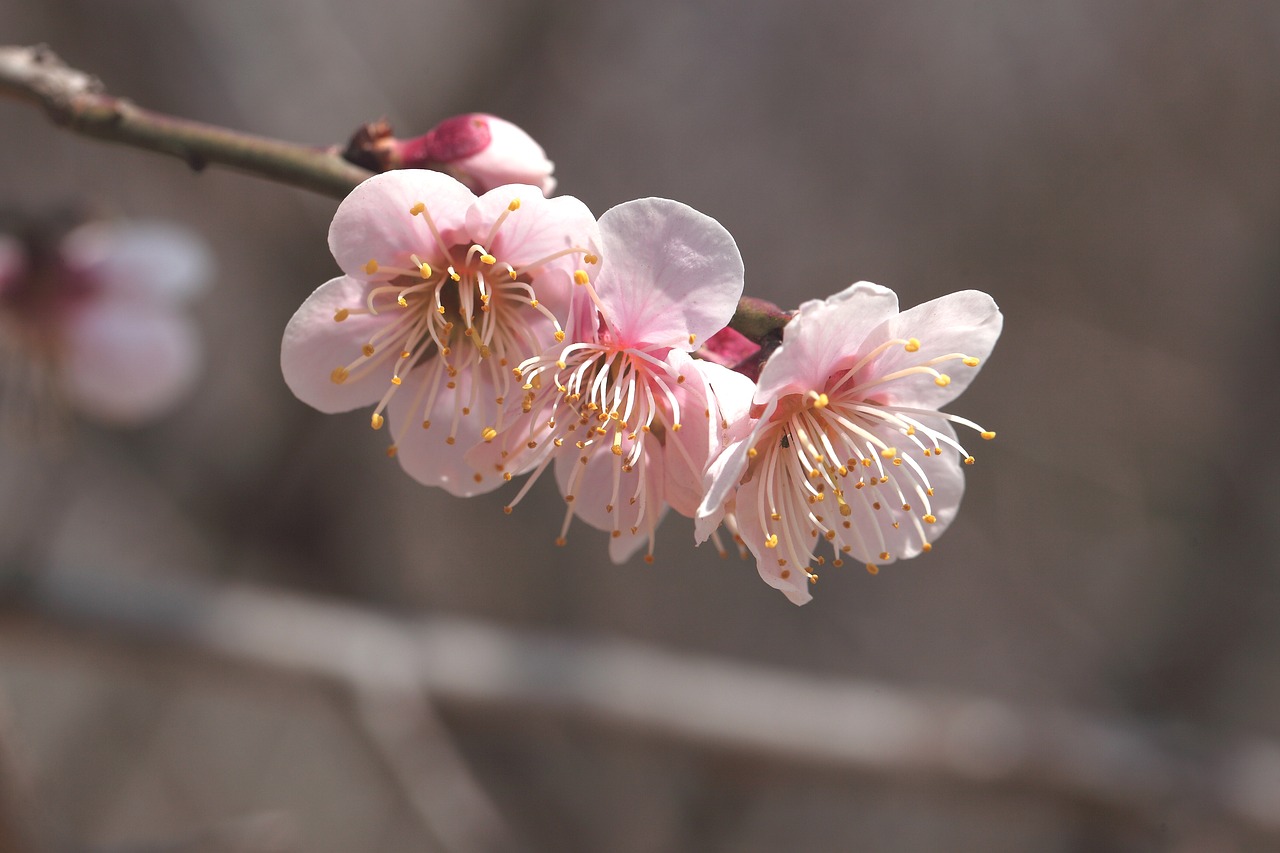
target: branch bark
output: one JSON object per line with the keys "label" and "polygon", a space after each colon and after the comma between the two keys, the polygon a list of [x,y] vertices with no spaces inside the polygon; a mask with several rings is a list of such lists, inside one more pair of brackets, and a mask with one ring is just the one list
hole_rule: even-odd
{"label": "branch bark", "polygon": [[79,134],[170,155],[183,161],[198,172],[210,164],[220,165],[341,199],[371,173],[343,159],[336,149],[303,146],[142,109],[126,99],[110,96],[97,78],[69,66],[45,46],[23,47],[0,47],[0,93],[40,107],[54,123]]}
{"label": "branch bark", "polygon": [[86,654],[110,648],[103,639],[132,640],[167,654],[179,653],[253,675],[320,683],[358,691],[418,691],[436,701],[583,718],[759,760],[1044,792],[1158,825],[1174,813],[1280,835],[1280,745],[1261,741],[1224,746],[1207,737],[1165,739],[1150,722],[1100,719],[1067,708],[1024,708],[992,699],[911,691],[890,685],[823,677],[665,651],[636,644],[518,632],[472,621],[435,617],[409,622],[295,595],[249,588],[146,583],[88,574],[37,579],[10,593],[9,619],[0,619],[0,641],[17,643],[36,630],[32,654],[69,642]]}

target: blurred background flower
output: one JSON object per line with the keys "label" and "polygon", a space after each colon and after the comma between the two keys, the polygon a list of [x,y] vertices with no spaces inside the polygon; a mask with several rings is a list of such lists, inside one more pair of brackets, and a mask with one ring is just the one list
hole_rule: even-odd
{"label": "blurred background flower", "polygon": [[188,301],[208,282],[212,260],[200,239],[188,231],[160,222],[88,222],[69,229],[51,220],[25,223],[0,236],[0,376],[4,377],[0,400],[0,419],[11,427],[9,440],[58,430],[63,406],[91,418],[114,425],[138,425],[168,412],[194,385],[202,359],[197,330],[186,310]]}
{"label": "blurred background flower", "polygon": [[[1280,261],[1280,6],[1237,0],[1211,4],[962,2],[539,3],[509,0],[199,2],[22,0],[0,6],[0,31],[13,43],[45,42],[145,106],[293,140],[340,145],[360,123],[384,116],[406,137],[467,109],[493,112],[525,128],[555,162],[559,189],[600,212],[631,197],[672,196],[721,221],[742,247],[749,293],[790,308],[864,278],[894,288],[905,306],[971,287],[992,294],[1008,319],[999,346],[962,408],[1001,433],[968,478],[962,519],[926,560],[825,574],[817,600],[795,609],[757,579],[753,564],[686,547],[692,523],[668,519],[655,565],[610,566],[600,547],[554,549],[544,535],[564,509],[549,479],[510,517],[504,491],[460,503],[406,479],[362,414],[324,418],[289,395],[277,371],[280,330],[314,284],[335,274],[324,240],[335,202],[216,169],[195,175],[174,161],[65,135],[25,105],[0,102],[0,186],[14,207],[85,195],[200,231],[220,259],[217,295],[199,308],[212,348],[200,392],[159,424],[125,435],[88,431],[65,465],[0,454],[0,563],[30,583],[59,581],[104,606],[121,601],[83,581],[255,582],[412,617],[423,614],[655,646],[683,659],[703,655],[780,668],[831,686],[853,679],[877,689],[977,695],[992,703],[948,727],[990,744],[1022,730],[992,708],[1070,707],[1093,718],[1129,720],[1201,756],[1280,740],[1280,562],[1275,521],[1278,451],[1265,440],[1225,441],[1224,424],[1266,423],[1278,400],[1262,383],[1276,362]],[[1245,751],[1242,775],[1197,774],[1204,800],[1159,802],[1178,774],[1155,772],[1145,814],[1035,786],[982,784],[1010,761],[996,757],[964,777],[751,753],[528,704],[451,702],[438,709],[465,767],[527,848],[550,850],[1275,850],[1278,775],[1266,749]],[[395,775],[370,747],[364,718],[328,689],[169,664],[149,646],[78,645],[14,617],[0,624],[0,680],[41,815],[71,847],[180,839],[227,819],[287,811],[304,851],[417,851],[437,844]],[[1212,794],[1258,817],[1249,829],[1204,806]],[[1066,778],[1120,782],[1102,763],[1082,762]],[[782,717],[777,725],[797,738],[819,720]],[[1086,732],[1068,717],[1043,716],[1055,732]],[[882,728],[867,735],[884,749],[902,729]],[[594,671],[566,684],[585,691],[605,677]],[[1116,738],[1101,751],[1120,759],[1131,741]],[[198,624],[178,607],[165,625]],[[403,716],[375,715],[393,733]]]}

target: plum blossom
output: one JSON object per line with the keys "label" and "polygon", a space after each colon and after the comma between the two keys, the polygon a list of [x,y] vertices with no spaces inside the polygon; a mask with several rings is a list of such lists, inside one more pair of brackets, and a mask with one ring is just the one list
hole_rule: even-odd
{"label": "plum blossom", "polygon": [[651,562],[656,528],[668,506],[691,517],[701,500],[703,476],[710,459],[722,446],[731,423],[727,413],[750,405],[751,381],[723,367],[691,358],[690,351],[728,324],[743,289],[743,264],[735,242],[717,221],[677,202],[653,197],[618,205],[601,216],[602,266],[595,280],[582,268],[573,273],[596,313],[567,340],[521,362],[513,371],[522,381],[521,416],[473,450],[469,458],[479,469],[490,466],[507,477],[535,472],[506,510],[517,504],[537,477],[551,464],[568,507],[558,542],[563,545],[573,515],[611,534],[610,556],[621,563],[647,542]]}
{"label": "plum blossom", "polygon": [[548,159],[542,147],[525,131],[509,121],[482,113],[470,113],[452,117],[441,122],[421,137],[397,143],[393,157],[399,167],[423,167],[442,171],[458,180],[474,192],[483,192],[505,184],[518,183],[537,186],[549,197],[557,184],[553,176],[554,163]]}
{"label": "plum blossom", "polygon": [[963,391],[993,347],[1002,327],[1002,316],[991,297],[975,290],[953,293],[900,313],[892,290],[861,281],[828,299],[805,302],[785,329],[783,342],[763,367],[754,399],[758,416],[747,438],[728,446],[710,467],[707,493],[698,511],[698,535],[705,538],[725,514],[755,558],[762,578],[798,605],[809,601],[816,552],[825,543],[833,551],[833,566],[854,558],[876,572],[879,565],[927,552],[955,515],[965,488],[961,465],[975,462],[951,425],[959,424],[990,440],[996,436],[974,422],[939,410]]}
{"label": "plum blossom", "polygon": [[166,413],[192,388],[201,364],[198,330],[186,312],[186,304],[207,284],[213,265],[204,243],[181,227],[155,222],[91,222],[67,231],[31,226],[22,234],[0,233],[0,395],[4,419],[23,433],[53,428],[65,407],[110,425],[137,425]]}
{"label": "plum blossom", "polygon": [[281,355],[283,375],[293,394],[319,410],[333,413],[372,405],[371,426],[377,431],[389,420],[393,442],[388,450],[412,477],[460,496],[479,494],[502,485],[503,479],[474,470],[462,459],[466,448],[503,428],[508,398],[520,390],[511,369],[566,334],[560,318],[568,319],[575,271],[599,264],[598,231],[594,217],[578,199],[566,197],[547,200],[538,187],[514,184],[495,188],[478,198],[457,180],[433,171],[406,169],[376,175],[358,186],[339,206],[329,232],[329,247],[343,274],[322,285],[305,300],[284,331]]}

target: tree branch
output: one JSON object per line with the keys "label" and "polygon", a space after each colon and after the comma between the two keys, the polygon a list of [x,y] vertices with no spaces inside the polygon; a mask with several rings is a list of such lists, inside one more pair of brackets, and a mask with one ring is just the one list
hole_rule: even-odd
{"label": "tree branch", "polygon": [[1054,794],[1159,825],[1174,812],[1280,834],[1280,746],[1260,741],[1226,748],[1205,738],[1165,740],[1151,723],[1096,718],[1065,708],[1023,708],[986,698],[916,692],[884,684],[829,678],[659,650],[637,644],[512,631],[477,622],[435,617],[409,622],[295,595],[246,588],[113,580],[98,572],[35,579],[9,595],[9,619],[0,619],[0,642],[27,642],[32,654],[70,643],[79,656],[110,651],[103,638],[132,639],[158,651],[221,664],[245,673],[335,685],[347,690],[420,691],[442,702],[569,715],[763,760],[892,775],[907,775]]}
{"label": "tree branch", "polygon": [[198,172],[212,163],[341,199],[371,173],[343,159],[336,149],[314,148],[271,139],[142,109],[129,101],[109,95],[97,78],[68,66],[45,46],[23,47],[0,47],[0,93],[41,107],[54,123],[80,134],[174,156]]}

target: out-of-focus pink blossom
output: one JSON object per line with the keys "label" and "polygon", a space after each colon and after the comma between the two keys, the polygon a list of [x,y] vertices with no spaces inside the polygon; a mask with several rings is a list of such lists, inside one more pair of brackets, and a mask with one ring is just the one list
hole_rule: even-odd
{"label": "out-of-focus pink blossom", "polygon": [[0,235],[0,353],[5,413],[12,418],[31,420],[40,408],[67,406],[94,419],[118,425],[136,425],[164,414],[191,389],[202,360],[197,331],[185,308],[211,276],[212,262],[203,242],[182,228],[153,222],[95,222],[78,227],[59,238],[40,234]]}
{"label": "out-of-focus pink blossom", "polygon": [[562,323],[569,315],[574,270],[598,264],[598,229],[593,215],[579,200],[568,197],[547,200],[536,186],[506,185],[478,197],[455,179],[437,172],[407,168],[376,175],[358,186],[339,206],[329,232],[329,248],[344,274],[326,283],[307,298],[286,327],[280,358],[286,383],[301,400],[327,413],[374,406],[370,424],[379,430],[389,418],[393,440],[390,451],[416,480],[465,496],[487,492],[504,482],[491,471],[474,471],[462,458],[467,448],[503,428],[509,401],[521,393],[512,368],[566,335]]}
{"label": "out-of-focus pink blossom", "polygon": [[543,149],[528,133],[509,121],[482,113],[470,113],[446,119],[421,137],[396,143],[393,157],[400,167],[436,169],[451,175],[474,192],[483,193],[502,185],[516,183],[538,186],[547,197],[551,195],[556,184],[553,174],[554,164],[547,158]]}
{"label": "out-of-focus pink blossom", "polygon": [[957,512],[965,485],[960,462],[974,462],[951,425],[966,426],[988,440],[996,436],[969,420],[939,410],[967,386],[999,336],[1003,319],[991,296],[975,291],[954,293],[900,313],[893,291],[863,281],[825,300],[806,302],[785,329],[783,342],[763,368],[755,394],[757,418],[746,438],[729,446],[710,468],[708,490],[698,511],[698,534],[705,538],[728,511],[765,581],[799,605],[809,601],[816,553],[825,542],[837,567],[848,557],[865,563],[873,573],[881,564],[927,552]]}
{"label": "out-of-focus pink blossom", "polygon": [[621,204],[601,216],[602,267],[595,281],[582,268],[573,274],[594,308],[590,322],[574,324],[578,334],[521,363],[517,370],[524,383],[520,417],[474,450],[469,458],[480,469],[491,466],[509,477],[533,470],[536,474],[510,504],[518,502],[537,475],[553,462],[567,508],[561,542],[574,515],[611,534],[610,557],[620,563],[647,542],[651,560],[655,531],[668,505],[691,516],[701,500],[704,473],[711,458],[723,445],[729,421],[722,410],[737,400],[749,405],[752,382],[724,367],[691,358],[689,353],[727,324],[744,287],[742,259],[732,238],[718,222],[676,201],[647,199]]}

